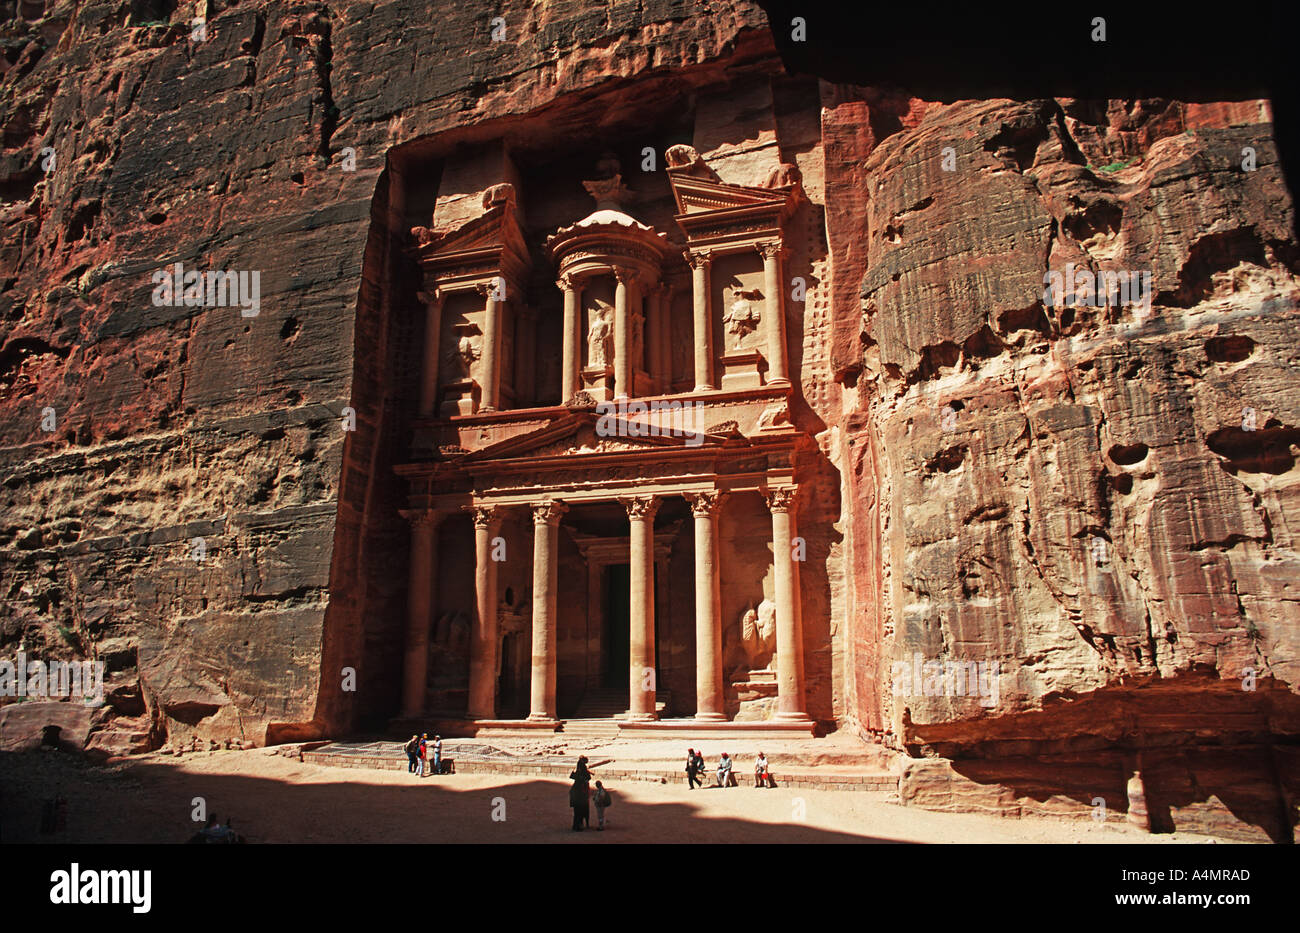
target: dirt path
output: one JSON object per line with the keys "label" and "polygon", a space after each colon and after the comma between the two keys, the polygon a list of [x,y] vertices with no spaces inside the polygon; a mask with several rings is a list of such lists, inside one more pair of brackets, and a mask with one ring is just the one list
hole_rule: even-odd
{"label": "dirt path", "polygon": [[[228,814],[252,842],[536,842],[596,844],[672,842],[953,842],[1170,843],[1211,841],[1189,835],[1149,836],[1122,823],[1056,822],[1035,819],[1009,820],[974,814],[943,814],[897,806],[883,795],[835,791],[760,790],[750,787],[690,790],[683,784],[610,783],[615,802],[608,812],[609,828],[605,833],[571,833],[566,782],[490,775],[462,775],[417,779],[403,771],[331,768],[306,764],[261,750],[198,753],[178,759],[156,754],[97,769],[59,752],[0,756],[2,834],[4,842],[182,842],[196,830],[190,818],[197,796],[223,821]],[[67,829],[55,835],[39,835],[40,804],[57,787],[68,802]]]}

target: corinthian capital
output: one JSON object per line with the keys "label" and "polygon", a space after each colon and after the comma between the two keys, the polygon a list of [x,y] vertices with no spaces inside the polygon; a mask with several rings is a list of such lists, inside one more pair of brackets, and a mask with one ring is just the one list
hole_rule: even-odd
{"label": "corinthian capital", "polygon": [[530,503],[533,513],[534,525],[553,525],[558,524],[563,514],[568,510],[568,506],[561,501],[548,499]]}
{"label": "corinthian capital", "polygon": [[684,496],[688,501],[694,515],[698,517],[703,517],[716,515],[721,507],[726,497],[725,493],[718,491],[705,491],[693,493],[685,493]]}
{"label": "corinthian capital", "polygon": [[418,527],[437,526],[445,515],[437,510],[425,508],[426,509],[403,509],[398,512],[413,526]]}
{"label": "corinthian capital", "polygon": [[765,260],[772,259],[780,259],[785,253],[785,249],[781,241],[778,240],[762,241],[756,245],[756,249]]}
{"label": "corinthian capital", "polygon": [[774,487],[765,491],[764,496],[771,512],[789,512],[793,506],[797,491],[796,487]]}
{"label": "corinthian capital", "polygon": [[630,520],[653,520],[660,505],[660,500],[653,496],[622,497],[620,500],[626,509]]}
{"label": "corinthian capital", "polygon": [[708,269],[712,261],[712,251],[707,249],[700,249],[702,250],[688,251],[685,256],[687,263],[694,269]]}
{"label": "corinthian capital", "polygon": [[491,528],[500,522],[501,518],[499,507],[491,505],[477,504],[465,507],[471,514],[475,526],[481,528]]}

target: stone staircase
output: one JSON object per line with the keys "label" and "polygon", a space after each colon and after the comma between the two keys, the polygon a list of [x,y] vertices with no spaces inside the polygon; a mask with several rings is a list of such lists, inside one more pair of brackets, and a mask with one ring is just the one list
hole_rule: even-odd
{"label": "stone staircase", "polygon": [[[626,718],[628,703],[628,692],[626,688],[594,688],[587,690],[573,716],[564,720],[562,732],[565,736],[594,742],[614,741],[619,735],[618,720]],[[656,692],[656,709],[661,717],[669,707],[670,697],[665,689]]]}

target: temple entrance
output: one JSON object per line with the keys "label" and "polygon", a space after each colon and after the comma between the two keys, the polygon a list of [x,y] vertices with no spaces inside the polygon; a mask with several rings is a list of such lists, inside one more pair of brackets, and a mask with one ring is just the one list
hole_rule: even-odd
{"label": "temple entrance", "polygon": [[627,688],[630,657],[630,569],[628,563],[606,565],[604,590],[606,595],[603,617],[604,622],[603,641],[605,646],[601,685],[606,688]]}

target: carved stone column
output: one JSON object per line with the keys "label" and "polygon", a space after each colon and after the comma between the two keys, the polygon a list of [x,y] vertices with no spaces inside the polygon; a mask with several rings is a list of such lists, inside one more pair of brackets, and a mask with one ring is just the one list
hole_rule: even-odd
{"label": "carved stone column", "polygon": [[773,488],[764,494],[772,516],[775,603],[776,607],[776,646],[778,705],[776,720],[806,721],[803,673],[803,651],[799,607],[798,567],[792,552],[795,529],[794,510],[795,488]]}
{"label": "carved stone column", "polygon": [[778,241],[769,241],[759,244],[758,249],[764,261],[764,290],[765,298],[764,323],[766,330],[766,337],[768,361],[768,383],[788,383],[783,305],[783,288],[781,282],[781,258],[784,252],[782,244]]}
{"label": "carved stone column", "polygon": [[424,712],[428,671],[429,637],[435,617],[438,567],[437,543],[439,525],[443,516],[432,509],[402,510],[401,514],[410,522],[410,558],[408,582],[408,615],[405,635],[401,715],[409,717],[419,716]]}
{"label": "carved stone column", "polygon": [[439,357],[441,333],[441,317],[446,295],[441,289],[435,289],[431,292],[421,292],[418,296],[425,306],[426,318],[421,386],[418,413],[423,417],[431,417],[437,414],[437,395],[439,387]]}
{"label": "carved stone column", "polygon": [[498,508],[491,506],[472,506],[471,510],[475,529],[475,609],[471,648],[468,713],[469,719],[493,719],[495,715],[498,639],[497,563],[492,559],[493,540],[499,530],[501,519]]}
{"label": "carved stone column", "polygon": [[634,272],[617,267],[614,271],[616,280],[614,327],[614,343],[615,397],[632,397],[634,393],[632,383],[632,365],[630,341],[630,307],[628,290],[635,278]]}
{"label": "carved stone column", "polygon": [[557,602],[558,582],[558,530],[562,515],[568,509],[562,502],[547,500],[533,504],[534,540],[532,626],[531,673],[531,699],[529,721],[551,721],[557,718],[556,693]]}
{"label": "carved stone column", "polygon": [[715,387],[712,376],[713,351],[712,344],[712,325],[709,307],[711,254],[706,251],[688,254],[688,261],[692,268],[693,296],[694,365],[695,391],[713,391]]}
{"label": "carved stone column", "polygon": [[561,277],[559,284],[564,293],[564,308],[562,346],[561,405],[569,401],[581,387],[579,372],[581,367],[580,318],[581,283],[572,275],[567,273]]}
{"label": "carved stone column", "polygon": [[661,300],[662,288],[656,287],[646,292],[643,303],[645,314],[645,340],[647,348],[647,372],[656,383],[661,383],[663,367],[661,331],[663,324],[661,308]]}
{"label": "carved stone column", "polygon": [[657,312],[659,319],[659,327],[658,332],[660,365],[656,375],[661,380],[663,393],[667,394],[672,392],[673,388],[672,325],[672,286],[663,285],[658,289]]}
{"label": "carved stone column", "polygon": [[500,330],[500,310],[498,298],[498,279],[492,282],[479,284],[476,289],[486,298],[485,317],[483,332],[482,366],[483,381],[479,411],[496,411],[499,404],[499,363],[501,347]]}
{"label": "carved stone column", "polygon": [[696,667],[697,721],[721,721],[726,719],[723,679],[720,596],[717,541],[717,518],[725,495],[715,492],[688,494],[694,519],[696,646]]}
{"label": "carved stone column", "polygon": [[623,498],[630,525],[630,639],[629,721],[647,721],[657,718],[654,640],[655,609],[654,600],[654,518],[660,503],[654,496]]}

